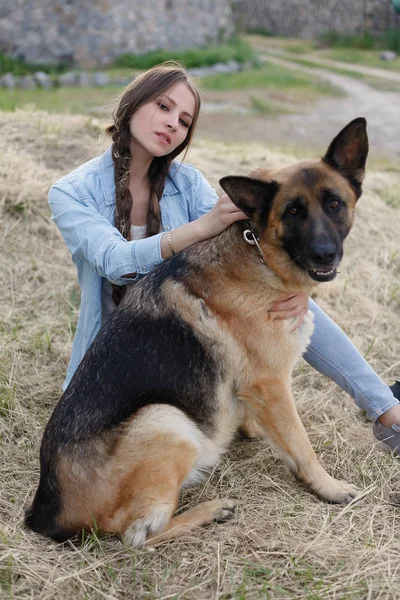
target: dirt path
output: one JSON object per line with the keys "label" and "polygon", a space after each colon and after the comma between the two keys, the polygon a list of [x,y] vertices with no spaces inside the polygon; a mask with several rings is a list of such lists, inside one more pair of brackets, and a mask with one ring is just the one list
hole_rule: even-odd
{"label": "dirt path", "polygon": [[[400,83],[400,75],[399,71],[367,66],[359,64],[354,64],[323,58],[323,57],[306,54],[302,54],[301,59],[312,62],[315,64],[328,69],[336,68],[363,74],[372,77],[396,83]],[[294,56],[293,53],[288,52],[283,49],[268,47],[267,50],[264,46],[264,49],[259,48],[259,53],[270,56],[273,55],[286,59],[290,62],[290,58]]]}
{"label": "dirt path", "polygon": [[[264,56],[265,61],[314,75],[342,89],[347,94],[343,97],[324,98],[311,105],[302,107],[301,111],[294,114],[263,115],[227,113],[218,115],[218,120],[212,112],[203,116],[199,134],[228,142],[241,141],[265,142],[270,145],[322,151],[325,147],[328,140],[353,118],[363,116],[367,118],[371,153],[376,158],[383,157],[395,160],[400,157],[400,92],[382,91],[373,88],[365,82],[348,76],[331,72],[322,68],[310,68],[292,63],[286,58],[278,57],[275,52]],[[400,81],[400,74],[379,70],[379,77],[384,78],[387,74],[387,81]],[[376,77],[378,70],[362,67],[363,73]],[[362,71],[356,65],[346,65],[347,69],[353,68]],[[207,94],[205,94],[205,107],[207,111]]]}

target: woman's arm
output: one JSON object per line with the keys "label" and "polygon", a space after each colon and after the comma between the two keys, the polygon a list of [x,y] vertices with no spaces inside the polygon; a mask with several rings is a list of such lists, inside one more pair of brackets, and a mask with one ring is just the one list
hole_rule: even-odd
{"label": "woman's arm", "polygon": [[220,233],[235,221],[248,218],[244,213],[237,208],[226,194],[223,194],[210,210],[194,221],[188,223],[173,230],[168,234],[164,234],[161,241],[161,250],[163,258],[167,258],[172,255],[171,246],[176,253],[186,248],[199,241],[202,241],[214,237]]}
{"label": "woman's arm", "polygon": [[[172,254],[168,238],[164,232],[141,240],[128,242],[105,216],[101,215],[96,201],[90,196],[81,194],[71,181],[62,180],[51,188],[49,194],[49,203],[53,217],[75,261],[81,259],[87,260],[100,276],[120,285],[132,282],[140,274],[146,274]],[[211,185],[204,189],[205,182],[201,175],[202,186],[196,190],[201,192],[199,207],[207,207],[208,212],[198,209],[199,217],[193,221],[177,228],[171,232],[173,248],[176,253],[197,242],[213,237],[222,231],[231,223],[246,216],[224,195],[215,203],[215,192],[210,195]]]}
{"label": "woman's arm", "polygon": [[101,215],[94,199],[86,195],[82,197],[80,193],[70,181],[62,181],[51,188],[49,194],[49,203],[53,219],[58,227],[72,255],[74,261],[81,259],[88,261],[101,277],[106,278],[115,283],[121,285],[130,281],[123,278],[126,273],[137,274],[146,274],[156,265],[163,261],[160,245],[162,234],[157,235],[134,242],[128,242],[108,220],[105,216]]}

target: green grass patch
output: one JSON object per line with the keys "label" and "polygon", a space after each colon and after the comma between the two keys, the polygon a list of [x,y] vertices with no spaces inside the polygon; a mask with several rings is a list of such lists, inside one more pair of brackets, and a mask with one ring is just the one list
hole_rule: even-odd
{"label": "green grass patch", "polygon": [[382,199],[385,203],[394,208],[400,208],[400,187],[396,186],[392,186],[388,188],[387,189],[381,196]]}
{"label": "green grass patch", "polygon": [[313,40],[308,40],[297,38],[291,38],[277,37],[273,36],[269,37],[263,36],[259,34],[255,36],[252,31],[252,35],[243,36],[243,40],[262,53],[263,47],[279,49],[295,54],[306,54],[311,52],[317,48],[317,43]]}
{"label": "green grass patch", "polygon": [[337,61],[390,70],[395,70],[400,71],[400,57],[392,61],[387,61],[380,59],[381,50],[392,50],[400,54],[400,50],[395,50],[397,41],[390,44],[382,44],[382,47],[375,46],[368,48],[360,47],[355,44],[347,46],[338,44],[329,44],[328,39],[317,41],[278,37],[246,36],[244,39],[261,53],[265,50],[272,49],[283,50],[296,56],[308,54],[318,60],[319,57]]}
{"label": "green grass patch", "polygon": [[[320,69],[341,75],[344,75],[359,80],[363,81],[373,88],[381,91],[396,92],[400,92],[400,84],[380,77],[375,77],[366,73],[362,73],[356,70],[336,67],[329,64],[319,62],[318,58],[322,55],[315,54],[315,61],[310,58],[297,58],[291,57],[289,58],[290,62],[314,69]],[[381,64],[373,66],[381,66]],[[400,64],[400,59],[397,60]]]}
{"label": "green grass patch", "polygon": [[250,105],[253,111],[262,114],[286,114],[293,113],[292,109],[282,104],[278,104],[264,99],[257,96],[250,96]]}
{"label": "green grass patch", "polygon": [[241,40],[234,40],[228,44],[213,45],[203,48],[176,50],[163,50],[155,51],[144,54],[124,54],[117,58],[114,62],[115,67],[139,69],[147,69],[166,61],[173,60],[179,62],[187,68],[210,66],[219,62],[226,63],[233,60],[243,63],[249,61],[253,62],[257,60],[257,56],[255,50],[245,42]]}
{"label": "green grass patch", "polygon": [[385,61],[380,58],[381,51],[371,50],[363,50],[355,48],[346,49],[342,48],[332,48],[330,49],[318,51],[318,56],[332,60],[337,61],[384,69],[398,71],[400,70],[400,59],[399,57],[392,61]]}
{"label": "green grass patch", "polygon": [[43,110],[52,113],[85,114],[91,114],[95,115],[111,113],[112,105],[118,94],[121,88],[120,86],[108,86],[100,88],[66,88],[38,89],[30,90],[16,89],[12,90],[0,89],[0,110],[3,111],[13,112],[18,109],[34,109]]}
{"label": "green grass patch", "polygon": [[[19,89],[9,90],[0,88],[0,110],[12,112],[18,109],[36,109],[54,113],[102,115],[109,115],[122,87],[110,85],[100,88],[85,88],[73,87],[27,90]],[[200,87],[206,90],[223,91],[236,90],[267,89],[281,91],[307,91],[316,95],[342,95],[341,91],[307,74],[297,73],[292,69],[287,69],[271,64],[266,64],[259,68],[245,70],[233,73],[211,75],[199,80]],[[278,106],[263,102],[263,107],[256,98],[253,108],[261,112],[276,112]],[[278,112],[282,112],[281,106]]]}
{"label": "green grass patch", "polygon": [[400,90],[400,86],[398,83],[378,77],[374,77],[368,74],[359,72],[360,71],[349,69],[336,67],[325,63],[320,63],[318,60],[318,55],[315,55],[315,60],[308,58],[297,58],[291,57],[289,58],[290,62],[314,69],[320,69],[341,75],[345,75],[354,79],[361,80],[377,90],[399,92]]}
{"label": "green grass patch", "polygon": [[368,165],[370,171],[383,171],[389,173],[400,173],[400,165],[398,161],[395,156],[393,159],[385,157],[376,157],[372,156],[368,158]]}
{"label": "green grass patch", "polygon": [[344,93],[337,88],[326,83],[322,83],[316,78],[304,73],[299,73],[292,69],[286,69],[280,66],[272,64],[266,64],[262,67],[257,69],[250,69],[235,73],[210,75],[201,80],[202,88],[208,90],[241,90],[261,88],[266,88],[285,91],[297,88],[302,88],[315,89],[319,94],[340,96]]}
{"label": "green grass patch", "polygon": [[345,75],[353,76],[357,79],[370,79],[370,76],[358,72],[326,65],[318,62],[318,57],[315,61],[308,59],[299,59],[291,57],[289,61],[309,68],[314,68],[316,69],[321,68],[327,71]]}

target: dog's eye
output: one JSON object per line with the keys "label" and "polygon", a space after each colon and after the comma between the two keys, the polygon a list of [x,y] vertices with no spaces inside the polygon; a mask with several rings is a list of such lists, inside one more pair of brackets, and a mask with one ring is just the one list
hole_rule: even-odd
{"label": "dog's eye", "polygon": [[329,204],[330,208],[334,210],[338,209],[341,205],[341,201],[337,199],[332,199]]}
{"label": "dog's eye", "polygon": [[299,214],[299,209],[297,207],[293,206],[287,209],[287,213],[293,216],[295,216]]}

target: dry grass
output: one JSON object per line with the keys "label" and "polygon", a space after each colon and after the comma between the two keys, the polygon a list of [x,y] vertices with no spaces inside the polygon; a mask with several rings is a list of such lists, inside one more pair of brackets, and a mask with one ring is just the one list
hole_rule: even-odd
{"label": "dry grass", "polygon": [[[1,138],[0,191],[0,282],[0,433],[1,437],[0,548],[0,598],[81,599],[161,598],[210,599],[394,599],[400,597],[400,552],[399,529],[400,507],[390,503],[391,494],[399,492],[399,461],[373,447],[370,428],[348,397],[333,384],[302,363],[295,372],[294,385],[300,413],[322,463],[334,475],[361,485],[366,492],[359,502],[344,508],[323,503],[296,483],[265,443],[238,441],[205,484],[185,493],[181,505],[189,506],[206,499],[225,497],[239,500],[235,521],[202,529],[182,540],[147,551],[131,551],[114,538],[98,539],[95,533],[85,539],[81,548],[62,548],[25,530],[22,524],[23,508],[38,482],[38,452],[42,430],[57,400],[69,356],[78,307],[76,271],[46,207],[47,189],[56,178],[98,151],[107,141],[98,139],[98,124],[84,116],[59,117],[37,112],[0,113]],[[368,175],[365,194],[359,205],[356,225],[347,243],[347,254],[339,278],[318,293],[320,303],[345,330],[387,382],[400,373],[399,209],[382,201],[399,186],[400,174],[381,172]],[[249,172],[253,165],[293,161],[256,144],[231,146],[201,141],[191,149],[190,158],[215,185],[221,175]]]}

